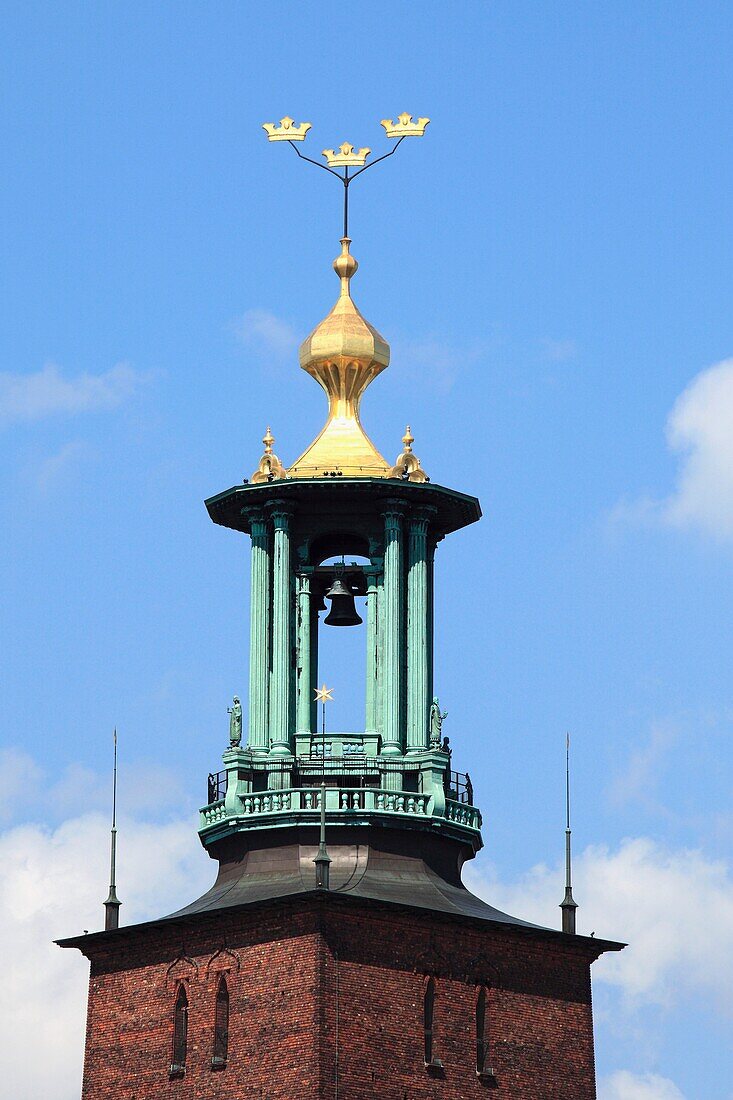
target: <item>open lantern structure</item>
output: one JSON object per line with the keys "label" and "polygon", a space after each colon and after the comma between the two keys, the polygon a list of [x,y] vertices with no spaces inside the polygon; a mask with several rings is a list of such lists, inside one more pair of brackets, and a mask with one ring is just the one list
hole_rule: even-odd
{"label": "open lantern structure", "polygon": [[[595,1092],[589,963],[618,944],[570,933],[544,928],[504,913],[466,890],[460,868],[480,850],[482,820],[468,776],[455,771],[434,686],[434,579],[437,544],[481,518],[477,499],[429,480],[414,452],[410,428],[394,464],[386,460],[363,430],[359,405],[368,385],[389,365],[389,345],[355,306],[350,285],[358,267],[345,232],[335,262],[340,291],[332,309],[300,347],[300,366],[320,384],[328,399],[327,422],[311,444],[287,468],[277,457],[270,428],[252,478],[206,500],[210,518],[251,540],[249,682],[244,716],[236,698],[222,770],[210,774],[198,835],[219,868],[215,883],[201,898],[159,920],[64,940],[92,960],[83,1100],[185,1098],[291,1100],[298,1096],[462,1100],[494,1087],[513,1100],[593,1099]],[[326,732],[317,712],[318,654],[319,615],[338,626],[359,622],[352,600],[361,598],[367,641],[364,729]],[[311,126],[288,119],[266,128],[272,141],[302,142]],[[404,115],[383,124],[389,137],[421,136],[428,121]],[[325,150],[329,168],[362,165],[370,151]]]}

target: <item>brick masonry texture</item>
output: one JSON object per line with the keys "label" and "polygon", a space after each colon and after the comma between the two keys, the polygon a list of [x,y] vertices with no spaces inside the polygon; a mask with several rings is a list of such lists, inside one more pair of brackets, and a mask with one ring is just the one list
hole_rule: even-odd
{"label": "brick masonry texture", "polygon": [[[186,922],[145,925],[87,939],[81,946],[91,960],[83,1100],[293,1100],[302,1096],[322,1100],[460,1100],[492,1091],[512,1100],[595,1100],[590,963],[600,950],[583,939],[556,934],[543,936],[476,922],[450,920],[435,914],[326,895],[213,914]],[[188,1048],[185,1076],[170,1080],[174,1003],[179,983],[185,981],[189,1003]],[[230,992],[229,1058],[225,1069],[211,1069],[216,988],[223,972]],[[486,1031],[494,1079],[481,1080],[476,1072],[476,1002],[481,986],[487,989]],[[429,1071],[424,1064],[423,1011],[427,977],[435,978],[434,1057],[444,1064]]]}

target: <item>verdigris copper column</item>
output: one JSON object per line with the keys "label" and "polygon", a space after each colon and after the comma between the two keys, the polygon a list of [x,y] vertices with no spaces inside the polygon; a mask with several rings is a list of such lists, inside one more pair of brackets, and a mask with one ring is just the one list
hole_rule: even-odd
{"label": "verdigris copper column", "polygon": [[276,504],[271,513],[274,534],[273,538],[272,625],[272,668],[270,684],[270,754],[284,756],[290,754],[290,705],[291,691],[290,676],[291,654],[291,590],[290,513]]}
{"label": "verdigris copper column", "polygon": [[311,578],[309,572],[300,572],[297,577],[296,587],[297,599],[297,624],[296,633],[297,639],[296,726],[298,734],[311,734],[311,698],[312,694],[311,643],[312,628],[311,615]]}
{"label": "verdigris copper column", "polygon": [[402,645],[403,597],[403,514],[401,506],[397,502],[384,513],[385,529],[383,598],[383,659],[380,671],[383,675],[383,730],[382,753],[386,755],[399,755],[402,750],[402,685],[404,661]]}
{"label": "verdigris copper column", "polygon": [[269,748],[268,714],[269,710],[268,690],[269,684],[269,648],[270,628],[269,619],[270,597],[270,542],[267,519],[261,510],[251,510],[248,514],[252,547],[251,556],[250,654],[249,663],[249,708],[248,747],[255,752],[267,752]]}
{"label": "verdigris copper column", "polygon": [[428,727],[430,700],[429,694],[430,686],[429,664],[431,648],[428,637],[430,613],[428,531],[429,517],[427,512],[422,511],[410,515],[409,522],[408,564],[407,585],[407,705],[406,748],[408,752],[422,751],[428,747]]}
{"label": "verdigris copper column", "polygon": [[379,650],[379,620],[380,612],[378,596],[379,592],[377,576],[380,567],[373,564],[365,568],[367,588],[366,599],[367,625],[366,692],[365,733],[376,734],[379,727],[378,715],[379,695],[378,684],[380,671]]}

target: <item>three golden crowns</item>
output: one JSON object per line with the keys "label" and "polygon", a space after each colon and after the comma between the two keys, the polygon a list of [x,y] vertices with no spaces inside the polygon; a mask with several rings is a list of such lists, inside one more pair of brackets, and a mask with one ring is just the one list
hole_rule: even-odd
{"label": "three golden crowns", "polygon": [[[364,167],[367,158],[371,152],[370,148],[366,147],[355,150],[352,144],[345,142],[336,150],[327,148],[321,153],[326,159],[329,168],[346,167]],[[425,129],[430,120],[426,118],[413,119],[410,114],[402,113],[398,117],[396,122],[390,119],[380,121],[388,138],[401,140],[406,137],[419,137],[424,135]],[[269,141],[303,141],[311,127],[311,123],[307,122],[296,125],[293,119],[285,116],[279,126],[272,123],[262,124]]]}

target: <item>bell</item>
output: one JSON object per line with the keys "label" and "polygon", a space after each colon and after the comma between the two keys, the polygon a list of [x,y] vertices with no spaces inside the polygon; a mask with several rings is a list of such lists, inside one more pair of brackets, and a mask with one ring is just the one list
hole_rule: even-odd
{"label": "bell", "polygon": [[341,577],[337,575],[330,589],[325,593],[326,597],[331,600],[331,610],[324,621],[326,625],[339,626],[352,626],[361,624],[362,620],[355,608],[354,595]]}

